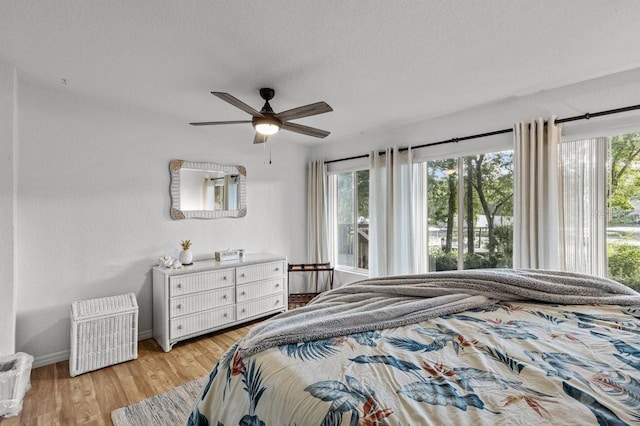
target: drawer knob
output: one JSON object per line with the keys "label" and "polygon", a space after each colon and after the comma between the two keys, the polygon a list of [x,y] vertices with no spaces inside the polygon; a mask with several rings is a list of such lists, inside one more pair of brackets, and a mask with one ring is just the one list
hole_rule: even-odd
{"label": "drawer knob", "polygon": [[223,280],[226,281],[227,279],[227,277],[225,276],[223,276]]}
{"label": "drawer knob", "polygon": [[276,306],[280,304],[280,300],[276,300],[275,304]]}
{"label": "drawer knob", "polygon": [[242,291],[241,294],[243,296],[247,293],[244,291]]}
{"label": "drawer knob", "polygon": [[177,307],[177,309],[182,309],[183,305],[182,304],[178,304]]}
{"label": "drawer knob", "polygon": [[244,277],[245,277],[245,274],[243,273],[239,276]]}
{"label": "drawer knob", "polygon": [[243,308],[241,312],[244,313],[246,312],[246,309]]}
{"label": "drawer knob", "polygon": [[227,295],[226,294],[222,296],[223,299],[227,299]]}
{"label": "drawer knob", "polygon": [[277,288],[281,285],[278,283],[274,286]]}
{"label": "drawer knob", "polygon": [[223,315],[224,318],[228,317],[228,315],[229,314],[225,313]]}
{"label": "drawer knob", "polygon": [[178,289],[181,289],[182,288],[182,284],[180,283],[178,283],[177,286]]}
{"label": "drawer knob", "polygon": [[177,329],[181,330],[182,329],[182,325],[178,325],[177,328]]}

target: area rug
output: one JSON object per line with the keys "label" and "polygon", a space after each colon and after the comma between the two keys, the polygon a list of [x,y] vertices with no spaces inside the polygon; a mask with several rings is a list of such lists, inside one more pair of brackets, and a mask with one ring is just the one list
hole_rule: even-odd
{"label": "area rug", "polygon": [[191,381],[171,390],[146,399],[125,407],[114,410],[111,414],[112,423],[116,426],[137,426],[160,425],[165,426],[184,425],[203,386],[207,376]]}

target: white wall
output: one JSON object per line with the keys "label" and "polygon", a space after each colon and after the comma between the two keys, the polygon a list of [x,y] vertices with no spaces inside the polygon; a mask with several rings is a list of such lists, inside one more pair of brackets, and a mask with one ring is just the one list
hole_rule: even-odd
{"label": "white wall", "polygon": [[[18,257],[17,349],[36,355],[36,366],[63,359],[69,351],[69,308],[72,301],[132,292],[136,293],[140,309],[139,328],[143,337],[152,336],[152,300],[151,269],[159,256],[168,254],[184,239],[191,239],[195,259],[211,257],[214,251],[231,247],[245,248],[249,252],[272,252],[295,258],[306,250],[306,165],[310,149],[301,145],[272,142],[273,165],[264,164],[263,148],[254,145],[250,126],[244,131],[231,128],[195,128],[187,125],[187,121],[125,106],[109,104],[72,94],[61,85],[59,90],[51,90],[20,81],[20,155],[17,169]],[[247,217],[206,220],[171,220],[169,214],[169,162],[174,159],[244,165],[247,170]]]}
{"label": "white wall", "polygon": [[0,356],[15,353],[15,310],[16,282],[15,278],[16,212],[15,187],[17,128],[17,81],[14,68],[8,64],[0,61],[0,242],[0,302]]}

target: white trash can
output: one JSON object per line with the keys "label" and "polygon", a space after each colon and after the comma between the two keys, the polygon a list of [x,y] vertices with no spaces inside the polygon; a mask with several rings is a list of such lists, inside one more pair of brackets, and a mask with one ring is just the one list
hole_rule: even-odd
{"label": "white trash can", "polygon": [[30,377],[34,356],[21,352],[12,355],[0,357],[0,417],[9,417],[16,416],[21,412],[25,393],[31,388]]}

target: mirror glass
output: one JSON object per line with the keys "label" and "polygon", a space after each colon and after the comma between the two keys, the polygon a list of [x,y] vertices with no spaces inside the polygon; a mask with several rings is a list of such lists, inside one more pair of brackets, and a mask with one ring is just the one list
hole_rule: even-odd
{"label": "mirror glass", "polygon": [[244,167],[224,165],[208,162],[195,162],[180,160],[171,160],[170,165],[171,182],[170,186],[171,200],[171,217],[175,219],[200,218],[242,217],[246,215],[246,171]]}

